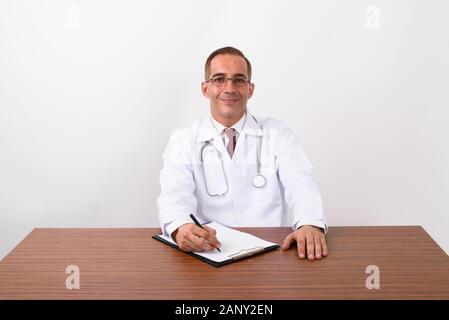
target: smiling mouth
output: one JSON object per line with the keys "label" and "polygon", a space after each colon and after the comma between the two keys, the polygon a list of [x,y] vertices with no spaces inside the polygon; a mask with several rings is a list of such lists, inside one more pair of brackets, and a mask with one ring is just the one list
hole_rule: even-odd
{"label": "smiling mouth", "polygon": [[233,104],[239,101],[239,99],[219,99],[226,104]]}

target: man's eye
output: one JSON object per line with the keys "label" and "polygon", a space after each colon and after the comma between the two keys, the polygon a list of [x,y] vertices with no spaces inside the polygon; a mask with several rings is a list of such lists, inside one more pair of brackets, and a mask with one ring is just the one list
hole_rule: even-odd
{"label": "man's eye", "polygon": [[234,81],[235,84],[239,84],[240,85],[245,83],[246,79],[244,78],[235,78]]}
{"label": "man's eye", "polygon": [[214,82],[218,84],[223,84],[225,82],[225,78],[223,77],[217,77],[213,79],[213,83]]}

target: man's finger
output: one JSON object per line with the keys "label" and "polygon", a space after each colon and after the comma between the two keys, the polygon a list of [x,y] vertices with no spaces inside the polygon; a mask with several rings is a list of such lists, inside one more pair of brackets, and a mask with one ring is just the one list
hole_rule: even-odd
{"label": "man's finger", "polygon": [[194,251],[195,251],[194,244],[187,238],[185,237],[180,241],[179,246],[181,250],[189,252]]}
{"label": "man's finger", "polygon": [[205,229],[210,233],[215,236],[216,236],[216,230],[208,226],[204,226]]}
{"label": "man's finger", "polygon": [[315,255],[314,254],[314,240],[313,236],[309,234],[306,237],[307,255],[309,260],[314,260]]}
{"label": "man's finger", "polygon": [[322,248],[322,253],[325,258],[328,254],[328,251],[327,246],[326,239],[324,235],[323,234],[320,238],[320,240]]}
{"label": "man's finger", "polygon": [[213,245],[213,246],[218,248],[221,247],[221,243],[218,240],[216,236],[216,230],[209,227],[205,226],[207,233],[208,234],[204,237],[203,238]]}
{"label": "man's finger", "polygon": [[293,241],[292,233],[288,235],[284,240],[282,245],[282,249],[285,250],[289,249],[291,245],[291,244]]}
{"label": "man's finger", "polygon": [[306,249],[306,243],[305,238],[303,235],[299,235],[297,241],[297,248],[298,256],[300,259],[304,259],[306,257],[305,253]]}
{"label": "man's finger", "polygon": [[195,251],[206,251],[214,249],[214,247],[201,237],[200,237],[195,234],[190,234],[188,239],[194,244],[194,247]]}
{"label": "man's finger", "polygon": [[317,235],[314,237],[315,251],[315,258],[317,259],[321,259],[322,255],[321,240],[320,242],[319,235]]}
{"label": "man's finger", "polygon": [[205,225],[205,229],[203,229],[197,226],[195,226],[194,232],[193,232],[196,236],[201,238],[212,244],[213,246],[218,247],[219,245],[217,238],[213,235],[212,230],[214,230],[210,228],[206,226]]}
{"label": "man's finger", "polygon": [[200,237],[204,239],[208,237],[210,232],[205,229],[200,228],[200,227],[195,225],[193,231],[192,229],[192,233],[198,237]]}

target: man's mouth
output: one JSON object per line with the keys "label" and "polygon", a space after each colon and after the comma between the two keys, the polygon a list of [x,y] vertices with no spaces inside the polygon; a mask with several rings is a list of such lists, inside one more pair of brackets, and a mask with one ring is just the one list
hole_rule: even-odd
{"label": "man's mouth", "polygon": [[226,104],[234,104],[238,102],[240,100],[236,98],[220,98],[220,101],[224,102]]}

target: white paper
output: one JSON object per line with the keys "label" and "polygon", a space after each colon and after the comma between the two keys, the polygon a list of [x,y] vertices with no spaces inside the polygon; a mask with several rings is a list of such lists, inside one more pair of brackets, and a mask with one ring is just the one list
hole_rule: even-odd
{"label": "white paper", "polygon": [[[247,233],[232,229],[215,222],[213,222],[206,225],[216,230],[217,234],[216,236],[221,244],[220,248],[221,252],[215,249],[209,251],[197,252],[193,252],[196,254],[216,262],[222,262],[230,259],[234,255],[239,253],[243,250],[249,250],[261,247],[266,248],[273,245],[278,245],[275,243],[267,241]],[[161,235],[162,238],[176,245],[176,243],[168,236]]]}

